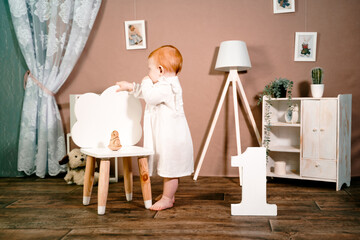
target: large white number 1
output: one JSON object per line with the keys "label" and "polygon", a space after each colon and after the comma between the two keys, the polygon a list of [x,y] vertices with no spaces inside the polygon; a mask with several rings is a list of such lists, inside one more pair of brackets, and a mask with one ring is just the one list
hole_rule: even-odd
{"label": "large white number 1", "polygon": [[231,215],[248,215],[271,216],[277,216],[277,205],[273,204],[266,204],[266,149],[263,147],[249,147],[244,153],[238,156],[232,156],[231,161],[232,166],[242,168],[242,199],[241,203],[237,204],[231,204]]}

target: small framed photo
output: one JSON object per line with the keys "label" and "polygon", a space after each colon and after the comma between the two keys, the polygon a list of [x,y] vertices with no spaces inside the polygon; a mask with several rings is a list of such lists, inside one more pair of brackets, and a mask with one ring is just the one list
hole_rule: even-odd
{"label": "small framed photo", "polygon": [[316,54],[317,36],[317,32],[296,32],[295,41],[295,46],[294,61],[316,61]]}
{"label": "small framed photo", "polygon": [[273,8],[274,14],[283,13],[295,12],[295,0],[273,0]]}
{"label": "small framed photo", "polygon": [[126,44],[126,48],[127,50],[138,49],[146,49],[146,37],[145,20],[138,20],[134,21],[125,21],[125,28]]}

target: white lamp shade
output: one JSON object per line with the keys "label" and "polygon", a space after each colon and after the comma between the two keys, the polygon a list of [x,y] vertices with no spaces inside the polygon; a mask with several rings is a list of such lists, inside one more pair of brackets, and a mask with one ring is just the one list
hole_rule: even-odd
{"label": "white lamp shade", "polygon": [[236,40],[232,40],[234,41],[227,41],[221,42],[219,51],[215,67],[216,70],[223,71],[230,71],[230,69],[237,69],[237,71],[243,71],[251,68],[251,64],[246,45],[246,43],[242,41]]}

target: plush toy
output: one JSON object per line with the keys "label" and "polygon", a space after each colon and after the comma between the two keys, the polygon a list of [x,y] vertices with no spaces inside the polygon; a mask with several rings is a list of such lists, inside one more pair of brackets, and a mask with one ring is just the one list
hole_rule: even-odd
{"label": "plush toy", "polygon": [[[72,184],[74,183],[78,185],[83,185],[84,183],[85,170],[86,160],[86,155],[82,153],[81,153],[80,149],[73,149],[72,151],[61,160],[59,162],[60,166],[61,165],[68,163],[68,168],[67,173],[64,179],[68,184]],[[94,176],[94,184],[98,182],[99,173],[95,171]]]}

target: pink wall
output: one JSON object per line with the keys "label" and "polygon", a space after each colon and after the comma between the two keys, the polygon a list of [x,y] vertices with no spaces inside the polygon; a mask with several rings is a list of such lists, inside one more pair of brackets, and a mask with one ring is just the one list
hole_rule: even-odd
{"label": "pink wall", "polygon": [[[356,0],[339,1],[335,0],[296,0],[296,13],[280,14],[273,14],[272,1],[218,0],[184,0],[180,1],[170,0],[103,0],[102,6],[86,47],[73,72],[58,94],[57,99],[60,106],[66,132],[69,132],[69,94],[92,92],[99,93],[116,82],[122,80],[139,82],[147,72],[147,56],[154,49],[165,44],[175,45],[183,53],[184,65],[180,77],[183,89],[184,107],[192,134],[196,161],[198,159],[226,77],[224,73],[215,71],[214,66],[219,43],[225,40],[242,40],[246,42],[253,68],[240,76],[259,129],[261,132],[261,107],[256,105],[258,95],[266,84],[276,77],[284,77],[294,81],[294,96],[307,96],[308,84],[310,80],[310,70],[317,65],[323,67],[325,72],[325,96],[333,97],[345,93],[353,94],[352,159],[352,176],[360,176],[360,128],[357,124],[360,120],[359,102],[360,88],[359,80],[360,46],[360,1]],[[236,153],[232,97],[227,97],[206,156],[200,175],[213,176],[238,176],[237,169],[230,166],[230,157]],[[317,62],[293,62],[295,32],[318,32]],[[124,21],[136,19],[146,20],[148,48],[144,50],[125,50]],[[242,150],[250,146],[257,146],[255,136],[251,129],[251,125],[246,116],[242,105],[240,115]]]}

